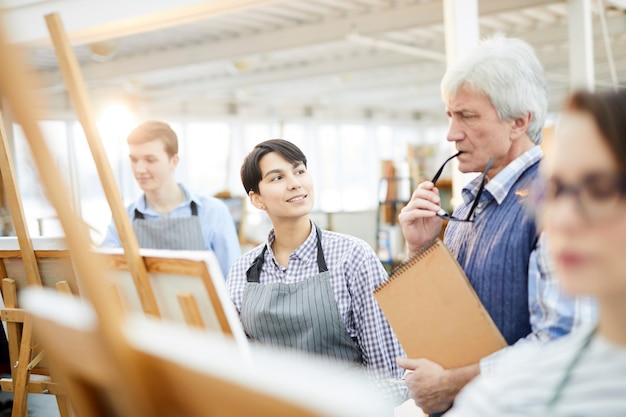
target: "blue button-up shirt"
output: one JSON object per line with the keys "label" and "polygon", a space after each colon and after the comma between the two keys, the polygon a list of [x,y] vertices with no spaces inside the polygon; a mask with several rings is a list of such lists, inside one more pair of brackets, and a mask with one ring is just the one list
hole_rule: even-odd
{"label": "blue button-up shirt", "polygon": [[[185,195],[185,201],[168,214],[169,218],[181,218],[191,216],[190,202],[194,200],[198,209],[198,216],[202,229],[202,234],[206,249],[214,252],[220,264],[221,270],[226,277],[232,265],[241,254],[238,237],[234,222],[226,204],[217,198],[198,195],[187,190],[183,185],[179,184]],[[145,194],[142,194],[140,198],[126,207],[131,220],[136,209],[144,215],[144,219],[150,221],[162,219],[163,214],[157,212],[147,205]],[[121,247],[121,243],[114,223],[112,221],[108,227],[106,235],[100,246],[105,247]]]}

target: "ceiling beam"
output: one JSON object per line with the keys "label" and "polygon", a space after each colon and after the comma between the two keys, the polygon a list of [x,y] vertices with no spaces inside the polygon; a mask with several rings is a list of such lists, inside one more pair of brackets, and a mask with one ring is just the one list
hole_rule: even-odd
{"label": "ceiling beam", "polygon": [[[564,21],[559,23],[542,28],[530,30],[524,30],[520,33],[513,33],[509,35],[515,37],[525,40],[533,45],[568,43],[568,23]],[[608,17],[606,21],[608,31],[610,36],[626,33],[626,18],[621,14],[616,16]],[[593,21],[593,38],[596,40],[602,40],[602,30],[597,20]]]}
{"label": "ceiling beam", "polygon": [[181,25],[199,20],[212,18],[279,3],[284,0],[160,0],[141,1],[115,0],[99,1],[56,0],[27,4],[21,7],[15,6],[4,9],[2,15],[3,25],[11,43],[50,43],[44,16],[53,13],[59,13],[72,44],[85,44]]}
{"label": "ceiling beam", "polygon": [[[445,70],[445,65],[430,61],[419,64],[407,56],[381,53],[357,58],[330,61],[299,67],[292,67],[260,73],[239,74],[235,76],[196,80],[187,85],[148,91],[143,95],[143,99],[162,101],[179,101],[194,97],[226,92],[241,88],[253,88],[262,86],[262,90],[271,90],[273,95],[285,89],[292,91],[290,83],[297,81],[303,95],[312,95],[337,94],[341,95],[361,91],[371,91],[385,88],[398,84],[420,86],[434,84],[438,87],[440,79]],[[568,57],[567,51],[563,49],[545,54],[540,54],[541,60],[548,74],[554,77],[554,72],[567,67]],[[355,81],[339,87],[319,82],[318,78],[337,74],[350,74]],[[370,81],[377,76],[367,72],[383,68],[389,71],[390,77],[376,82]],[[600,52],[596,57],[596,68],[600,76],[605,72],[604,54]],[[615,58],[619,68],[626,68],[626,53],[622,54],[618,53]],[[394,68],[402,69],[399,76],[397,72],[392,72]],[[440,102],[438,93],[433,100]],[[310,84],[314,86],[312,91],[306,86]]]}
{"label": "ceiling beam", "polygon": [[[97,63],[81,66],[86,82],[120,77],[167,69],[254,54],[258,54],[344,39],[348,35],[355,31],[362,35],[373,35],[393,30],[401,30],[442,21],[442,8],[440,2],[424,3],[353,18],[346,18],[319,24],[310,24],[254,35],[256,36],[173,49],[160,53],[151,53],[118,59],[105,63]],[[43,76],[42,87],[53,86],[62,82],[60,74],[53,73]]]}
{"label": "ceiling beam", "polygon": [[479,0],[478,5],[479,16],[503,13],[513,12],[534,7],[544,6],[555,3],[562,3],[562,1],[548,0],[509,0],[505,1],[493,0]]}
{"label": "ceiling beam", "polygon": [[[303,25],[270,32],[257,34],[252,38],[243,38],[173,49],[157,53],[149,50],[147,54],[117,59],[111,62],[87,64],[82,67],[84,77],[87,82],[141,74],[152,71],[161,70],[254,54],[264,53],[341,40],[351,33],[357,33],[364,36],[370,36],[392,31],[399,31],[441,23],[443,19],[443,8],[441,0],[410,5],[405,7],[385,10],[370,14],[362,15],[314,24]],[[554,3],[556,1],[538,0],[528,0],[490,1],[482,0],[480,12],[485,15],[494,14]],[[45,74],[42,87],[56,87],[62,82],[60,73]],[[229,3],[236,0],[222,0]]]}
{"label": "ceiling beam", "polygon": [[152,92],[147,92],[146,98],[155,99],[170,99],[175,100],[181,97],[176,94],[193,95],[201,95],[216,91],[227,91],[237,88],[245,88],[276,83],[282,83],[294,80],[299,80],[357,71],[364,71],[382,67],[387,67],[411,64],[415,63],[414,57],[404,55],[383,53],[360,57],[356,57],[337,60],[331,60],[301,67],[293,67],[260,73],[254,73],[200,81],[200,83],[195,82],[185,87],[178,86],[173,88],[158,89]]}

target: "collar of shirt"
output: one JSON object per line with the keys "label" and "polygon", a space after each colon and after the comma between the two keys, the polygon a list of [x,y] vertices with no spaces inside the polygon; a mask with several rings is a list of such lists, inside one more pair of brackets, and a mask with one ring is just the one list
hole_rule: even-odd
{"label": "collar of shirt", "polygon": [[[199,207],[203,204],[196,194],[187,189],[183,184],[179,183],[178,184],[184,194],[184,201],[178,206],[174,210],[184,206],[189,206],[192,200]],[[135,202],[135,208],[140,212],[144,214],[157,215],[161,215],[158,213],[152,208],[148,206],[146,197],[144,192]]]}
{"label": "collar of shirt", "polygon": [[[290,255],[290,259],[292,258],[297,259],[307,264],[312,261],[317,259],[316,228],[315,224],[311,221],[311,232],[305,241]],[[267,241],[268,251],[271,255],[271,259],[275,265],[283,269],[277,262],[273,253],[272,246],[276,238],[275,235],[274,228],[269,232]]]}
{"label": "collar of shirt", "polygon": [[[542,158],[543,152],[539,146],[534,146],[511,162],[493,178],[489,179],[486,185],[480,201],[477,207],[477,212],[481,211],[491,199],[495,199],[499,205],[503,202],[511,188],[523,173],[531,166]],[[462,193],[463,200],[467,204],[471,203],[475,197],[481,182],[481,175],[473,179],[463,188]]]}

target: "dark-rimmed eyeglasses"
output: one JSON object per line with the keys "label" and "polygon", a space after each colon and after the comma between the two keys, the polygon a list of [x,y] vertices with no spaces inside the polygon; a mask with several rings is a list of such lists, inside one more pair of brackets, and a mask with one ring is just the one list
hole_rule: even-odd
{"label": "dark-rimmed eyeglasses", "polygon": [[[464,219],[455,217],[448,213],[441,207],[437,213],[437,215],[443,219],[451,221],[468,222],[473,222],[473,216],[481,196],[486,184],[487,174],[493,163],[493,158],[490,158],[482,174],[481,182],[475,198],[466,218]],[[458,152],[447,159],[446,159],[436,173],[431,182],[435,185],[442,173],[444,168],[449,161],[459,156],[463,152]]]}
{"label": "dark-rimmed eyeglasses", "polygon": [[537,181],[533,186],[532,197],[533,202],[541,212],[564,196],[569,195],[573,198],[579,211],[587,221],[599,221],[611,217],[615,212],[620,203],[626,201],[626,175],[610,172],[595,172],[586,176],[577,184],[567,184],[557,178]]}

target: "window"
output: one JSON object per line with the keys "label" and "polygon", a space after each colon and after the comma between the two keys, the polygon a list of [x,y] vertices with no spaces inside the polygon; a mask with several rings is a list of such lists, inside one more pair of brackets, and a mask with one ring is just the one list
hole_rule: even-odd
{"label": "window", "polygon": [[[320,124],[309,120],[282,124],[257,122],[170,122],[179,137],[180,161],[176,179],[200,194],[211,195],[228,189],[233,197],[245,196],[239,176],[241,162],[256,144],[268,139],[281,137],[291,141],[301,148],[307,157],[309,170],[315,185],[315,210],[327,212],[366,211],[377,208],[381,160],[401,160],[407,158],[407,144],[419,142],[419,131],[412,126],[377,125],[352,123]],[[99,243],[111,221],[111,212],[90,150],[82,128],[78,122],[51,121],[41,123],[55,158],[79,207],[79,212],[92,230],[94,242]],[[46,230],[40,232],[46,234],[62,233],[59,225],[54,226],[48,219],[56,216],[46,199],[27,145],[20,129],[15,129],[16,154],[30,156],[17,163],[18,180],[32,235],[41,229],[40,223],[45,220]],[[100,129],[104,148],[125,205],[138,197],[141,192],[134,179],[128,159],[127,132]],[[247,224],[256,224],[255,240],[264,239],[270,225],[264,212],[247,205],[248,215]],[[429,138],[435,135],[440,136],[441,129],[423,131]]]}
{"label": "window", "polygon": [[[14,137],[15,155],[19,155],[19,163],[14,163],[16,180],[22,203],[28,229],[31,236],[36,236],[45,234],[51,236],[61,236],[63,232],[54,209],[46,197],[39,173],[23,131],[18,125],[14,127]],[[72,162],[69,156],[68,138],[66,124],[61,121],[40,121],[40,127],[56,165],[59,169],[65,182],[66,189],[70,192],[72,183],[70,181],[75,177],[72,173]]]}
{"label": "window", "polygon": [[229,162],[231,136],[229,125],[222,123],[190,123],[186,125],[184,139],[179,141],[184,143],[184,151],[181,155],[181,161],[178,170],[185,171],[187,179],[184,183],[190,188],[203,195],[213,195],[226,189],[228,184]]}

